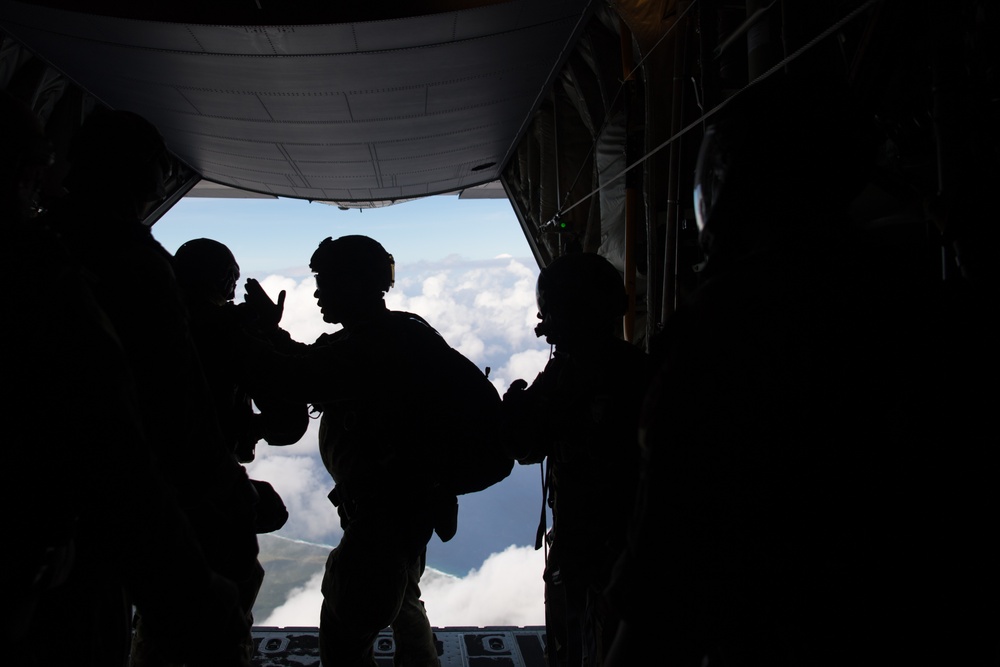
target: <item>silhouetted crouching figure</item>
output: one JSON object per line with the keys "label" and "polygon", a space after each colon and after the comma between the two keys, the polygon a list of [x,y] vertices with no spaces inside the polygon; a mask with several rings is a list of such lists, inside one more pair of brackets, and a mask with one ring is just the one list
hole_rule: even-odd
{"label": "silhouetted crouching figure", "polygon": [[[196,534],[211,568],[240,585],[242,602],[252,602],[252,582],[259,579],[253,508],[257,493],[224,440],[189,326],[188,314],[174,276],[171,256],[153,237],[143,221],[148,209],[163,198],[163,185],[171,170],[171,158],[157,129],[140,116],[129,112],[98,110],[89,115],[72,140],[69,153],[70,171],[66,179],[67,194],[46,218],[85,269],[99,303],[116,329],[135,383],[135,394],[143,429],[149,442],[158,472],[168,481]],[[136,639],[132,660],[135,665],[161,664],[170,650],[145,631],[146,611],[138,601]],[[246,651],[251,644],[248,627],[240,643]],[[113,193],[107,190],[109,182],[116,184]],[[233,553],[243,556],[234,562]]]}
{"label": "silhouetted crouching figure", "polygon": [[946,440],[934,411],[923,408],[936,390],[927,369],[938,365],[938,352],[927,335],[927,281],[918,276],[910,282],[886,270],[884,254],[870,251],[866,237],[851,229],[846,207],[868,176],[868,135],[851,108],[847,91],[836,82],[787,80],[779,75],[742,93],[710,124],[701,147],[695,201],[706,259],[701,287],[666,323],[663,366],[648,396],[640,433],[644,455],[643,478],[628,547],[607,594],[624,618],[608,667],[641,665],[777,665],[996,664],[996,568],[983,569],[981,530],[959,535],[949,523],[983,525],[995,519],[994,510],[971,500],[984,496],[981,468],[992,457],[975,440]]}
{"label": "silhouetted crouching figure", "polygon": [[546,463],[546,499],[552,509],[552,527],[545,539],[549,542],[545,572],[546,631],[550,666],[599,666],[617,627],[617,618],[601,599],[613,564],[624,547],[627,521],[635,501],[640,456],[637,437],[640,403],[653,372],[652,360],[643,350],[621,339],[618,333],[628,300],[618,270],[604,257],[589,252],[561,256],[540,271],[536,291],[541,322],[534,331],[554,346],[553,357],[529,387],[523,380],[516,380],[503,398],[503,435],[508,447],[522,464]]}
{"label": "silhouetted crouching figure", "polygon": [[[343,537],[328,558],[322,587],[323,599],[320,624],[320,649],[323,665],[340,667],[374,667],[373,641],[384,627],[392,627],[396,646],[395,662],[410,667],[438,667],[439,659],[431,627],[420,598],[419,582],[425,566],[426,546],[435,527],[436,502],[426,439],[438,429],[446,408],[425,388],[433,385],[442,358],[451,351],[438,333],[416,314],[387,310],[383,296],[394,285],[394,258],[376,241],[362,235],[323,240],[309,262],[316,275],[316,299],[326,322],[343,325],[336,333],[322,335],[311,345],[299,343],[276,327],[271,336],[272,348],[247,339],[253,380],[281,389],[290,398],[308,401],[322,412],[319,443],[321,456],[336,485],[330,496],[340,516]],[[257,282],[248,279],[246,300],[261,311],[261,320],[278,321],[267,313],[276,308]]]}
{"label": "silhouetted crouching figure", "polygon": [[2,404],[9,474],[2,487],[2,506],[7,509],[5,529],[16,542],[0,572],[5,599],[3,624],[5,663],[31,667],[110,667],[128,662],[131,602],[140,605],[148,616],[150,633],[165,646],[171,661],[184,664],[250,667],[234,647],[248,627],[239,611],[235,586],[211,571],[171,490],[155,469],[135,400],[135,386],[116,332],[94,297],[77,264],[56,237],[28,215],[38,209],[37,188],[43,170],[51,163],[52,151],[43,138],[40,124],[25,107],[4,93],[0,97],[0,212],[5,240],[0,247],[0,270],[10,291],[4,307],[9,318],[0,335],[7,394]]}

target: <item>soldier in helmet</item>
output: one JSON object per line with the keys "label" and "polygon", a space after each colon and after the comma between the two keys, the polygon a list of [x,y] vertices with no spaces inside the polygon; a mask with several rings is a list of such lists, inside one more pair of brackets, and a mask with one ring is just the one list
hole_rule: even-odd
{"label": "soldier in helmet", "polygon": [[[262,439],[274,447],[294,444],[304,435],[309,422],[308,405],[278,396],[266,386],[248,386],[234,342],[243,328],[255,326],[251,312],[246,304],[233,304],[235,288],[240,275],[239,266],[229,247],[213,239],[197,238],[183,243],[174,254],[174,268],[190,317],[192,334],[201,360],[225,442],[242,464],[254,461],[255,445]],[[235,541],[230,559],[224,557],[226,544],[220,545],[219,571],[232,576],[243,575],[237,582],[249,624],[253,624],[252,609],[265,574],[260,563],[248,575],[242,563],[247,557],[238,552],[246,545]],[[256,533],[268,533],[280,529],[288,519],[288,512],[280,496],[267,481],[252,479],[257,495],[253,507]],[[229,563],[234,564],[235,570],[229,574]]]}
{"label": "soldier in helmet", "polygon": [[[243,580],[256,576],[258,546],[254,523],[255,489],[222,434],[189,323],[189,316],[172,267],[173,257],[154,238],[144,221],[148,211],[162,201],[165,181],[171,170],[172,158],[158,129],[142,116],[128,111],[97,109],[88,116],[71,141],[65,196],[53,205],[42,221],[58,234],[87,275],[97,301],[116,330],[134,381],[139,416],[159,473],[167,480],[199,540],[200,547],[213,569],[226,569],[228,579]],[[171,649],[146,632],[144,605],[137,603],[134,666],[160,662]],[[250,646],[250,629],[245,622],[239,646]],[[235,552],[243,556],[237,566],[230,556]]]}
{"label": "soldier in helmet", "polygon": [[[241,463],[254,461],[256,445],[261,439],[273,446],[293,445],[302,437],[308,425],[308,406],[303,402],[295,403],[269,393],[265,387],[248,388],[245,384],[232,343],[238,329],[255,326],[254,315],[247,305],[233,303],[235,288],[240,276],[239,265],[228,246],[212,239],[198,238],[183,243],[174,254],[174,269],[191,316],[193,334],[198,345],[207,379],[214,395],[222,430]],[[254,411],[252,403],[259,409]]]}
{"label": "soldier in helmet", "polygon": [[439,667],[436,644],[420,595],[419,582],[425,566],[426,546],[437,525],[436,499],[424,441],[442,419],[442,407],[426,389],[448,345],[419,315],[387,309],[383,296],[394,284],[394,259],[378,242],[366,236],[354,235],[321,241],[309,262],[316,279],[316,298],[326,323],[342,325],[338,331],[321,335],[312,345],[294,341],[276,325],[280,305],[274,303],[255,280],[247,280],[246,302],[259,312],[261,321],[274,323],[267,346],[249,337],[245,341],[251,379],[279,388],[288,397],[307,401],[322,412],[319,447],[322,458],[336,485],[329,497],[337,509],[344,533],[326,562],[320,625],[320,653],[323,664],[344,667],[375,667],[373,644],[380,630],[391,626],[395,637],[396,663],[414,667]]}
{"label": "soldier in helmet", "polygon": [[[655,660],[673,664],[863,664],[857,640],[865,631],[865,559],[850,545],[875,544],[875,526],[880,520],[872,482],[882,475],[893,445],[879,423],[877,396],[892,358],[877,363],[863,331],[870,326],[878,338],[889,333],[861,286],[878,287],[869,267],[853,249],[847,207],[863,183],[866,169],[844,98],[835,103],[837,87],[785,88],[776,78],[747,89],[707,126],[698,159],[694,200],[704,260],[698,290],[667,321],[662,337],[664,364],[653,383],[640,429],[644,456],[643,481],[627,548],[607,595],[624,617],[610,663],[617,667]],[[655,650],[635,640],[656,628],[664,641]]]}
{"label": "soldier in helmet", "polygon": [[[951,410],[971,369],[952,363],[954,334],[942,328],[927,275],[891,257],[891,248],[852,221],[848,206],[861,190],[875,155],[869,125],[843,79],[781,73],[740,93],[709,125],[701,145],[694,195],[705,262],[700,288],[667,321],[663,336],[664,363],[652,384],[639,430],[644,456],[640,492],[627,547],[606,594],[624,617],[608,663],[614,667],[640,664],[713,665],[852,665],[975,663],[996,661],[996,606],[995,541],[981,528],[992,521],[996,500],[996,449]],[[963,331],[961,346],[975,340]]]}
{"label": "soldier in helmet", "polygon": [[237,651],[236,638],[250,631],[239,611],[235,585],[211,570],[171,487],[157,469],[136,401],[136,386],[119,335],[98,302],[79,265],[58,238],[37,220],[39,185],[54,156],[38,118],[20,101],[0,90],[0,215],[6,239],[0,248],[0,271],[11,292],[4,308],[10,321],[0,330],[5,382],[9,390],[0,413],[5,425],[9,474],[0,492],[0,503],[6,510],[5,527],[17,541],[0,573],[0,586],[5,594],[2,635],[9,663],[31,667],[124,665],[128,658],[132,604],[143,607],[151,630],[175,664],[249,667],[249,660]]}
{"label": "soldier in helmet", "polygon": [[625,544],[625,518],[630,515],[638,479],[639,455],[637,428],[641,399],[653,370],[649,355],[618,335],[628,300],[620,273],[607,259],[595,253],[577,253],[559,257],[540,271],[536,291],[540,322],[534,332],[555,347],[551,359],[529,387],[524,380],[515,380],[503,399],[503,433],[508,446],[521,464],[546,464],[546,499],[552,511],[552,526],[547,535],[548,547],[545,572],[546,618],[550,665],[599,665],[617,624],[600,598],[612,565]]}

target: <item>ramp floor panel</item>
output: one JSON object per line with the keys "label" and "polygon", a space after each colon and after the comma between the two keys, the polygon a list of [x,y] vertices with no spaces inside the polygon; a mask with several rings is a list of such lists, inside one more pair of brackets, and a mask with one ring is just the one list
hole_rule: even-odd
{"label": "ramp floor panel", "polygon": [[[434,628],[442,667],[546,667],[544,627],[456,627]],[[256,646],[253,662],[254,667],[320,667],[318,628],[298,627],[281,628],[259,626],[252,628]],[[380,633],[375,644],[375,658],[379,667],[393,667],[394,642],[391,630],[387,629]]]}

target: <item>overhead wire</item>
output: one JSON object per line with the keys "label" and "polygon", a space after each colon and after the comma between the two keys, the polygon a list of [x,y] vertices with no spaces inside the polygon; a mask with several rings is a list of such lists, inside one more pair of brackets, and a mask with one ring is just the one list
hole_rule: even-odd
{"label": "overhead wire", "polygon": [[[652,55],[668,36],[672,34],[675,27],[679,25],[689,11],[701,1],[694,0],[681,13],[674,22],[639,61],[632,68],[630,74],[619,81],[619,85],[607,108],[613,109],[621,96],[631,75],[640,70],[644,62]],[[585,158],[580,163],[580,167],[567,192],[567,197],[578,182],[589,159],[596,150],[597,142],[595,138]],[[607,127],[612,117],[606,115],[600,129],[595,133],[595,137],[599,137]],[[557,216],[565,211],[561,207]],[[587,198],[593,195],[592,192]]]}
{"label": "overhead wire", "polygon": [[[707,111],[654,148],[650,150],[593,190],[559,211],[556,216],[561,216],[588,200],[660,151],[679,139],[717,113],[752,86],[758,84],[789,65],[815,46],[872,7],[885,1],[883,0],[867,0],[780,61],[714,107]],[[650,50],[650,54],[660,45],[691,7],[697,5],[699,0],[695,0],[670,28]],[[596,138],[591,148],[591,154],[596,148]],[[637,65],[635,69],[640,67],[645,57]],[[602,128],[602,132],[607,124],[607,118]],[[583,168],[577,176],[578,180]]]}

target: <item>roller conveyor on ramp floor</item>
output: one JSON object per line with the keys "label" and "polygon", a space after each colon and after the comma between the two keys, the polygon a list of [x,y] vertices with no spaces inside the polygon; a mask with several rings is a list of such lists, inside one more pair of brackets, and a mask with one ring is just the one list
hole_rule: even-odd
{"label": "roller conveyor on ramp floor", "polygon": [[[442,667],[546,667],[545,650],[545,629],[540,626],[520,627],[492,626],[488,627],[456,627],[434,628]],[[253,630],[256,646],[253,662],[254,667],[320,667],[318,627],[275,627],[255,626]],[[379,667],[393,667],[394,641],[391,631],[386,629],[378,637],[375,644],[375,658]]]}

